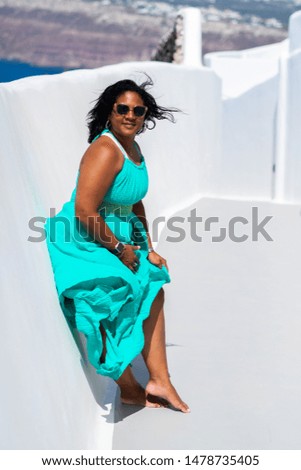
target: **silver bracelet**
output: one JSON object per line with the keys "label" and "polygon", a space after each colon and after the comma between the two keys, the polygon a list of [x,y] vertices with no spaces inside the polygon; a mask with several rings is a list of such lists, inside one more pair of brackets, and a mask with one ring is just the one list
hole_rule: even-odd
{"label": "silver bracelet", "polygon": [[156,251],[152,248],[148,248],[148,253],[149,253]]}

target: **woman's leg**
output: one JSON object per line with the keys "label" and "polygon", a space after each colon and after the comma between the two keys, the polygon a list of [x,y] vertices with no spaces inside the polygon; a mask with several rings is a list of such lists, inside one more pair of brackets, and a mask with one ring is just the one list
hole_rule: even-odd
{"label": "woman's leg", "polygon": [[122,403],[154,407],[167,406],[161,399],[165,400],[175,408],[185,412],[190,412],[189,407],[181,399],[170,381],[168,371],[165,340],[165,331],[163,306],[164,302],[164,292],[162,288],[159,292],[152,305],[149,317],[145,320],[144,325],[145,345],[142,354],[150,375],[149,381],[145,390],[137,381],[134,376],[130,366],[127,367],[121,376],[116,382],[120,388],[120,394]]}
{"label": "woman's leg", "polygon": [[133,374],[132,370],[129,365],[125,370],[121,376],[116,382],[120,389],[120,397],[122,404],[142,405],[140,406],[154,407],[156,408],[161,406],[158,400],[149,401],[146,397],[146,393],[144,388],[138,383]]}
{"label": "woman's leg", "polygon": [[[134,376],[132,370],[130,366],[128,366],[118,380],[115,381],[118,385],[120,389],[120,398],[122,403],[127,404],[131,404],[152,407],[160,407],[158,401],[151,402],[146,399],[146,395],[145,390],[137,381]],[[103,351],[100,359],[100,363],[104,363],[106,355],[106,333],[104,328],[101,323],[99,327],[101,333],[103,344]]]}
{"label": "woman's leg", "polygon": [[102,338],[103,346],[103,350],[100,359],[100,363],[104,363],[105,362],[106,354],[106,333],[104,328],[102,324],[100,322],[99,328]]}
{"label": "woman's leg", "polygon": [[164,303],[164,292],[162,288],[159,292],[152,305],[150,316],[145,320],[144,325],[145,345],[142,354],[150,375],[149,381],[146,387],[146,394],[152,396],[163,398],[171,405],[175,408],[183,412],[190,412],[188,405],[182,401],[172,384],[169,377],[166,352],[165,337],[165,326],[163,305]]}

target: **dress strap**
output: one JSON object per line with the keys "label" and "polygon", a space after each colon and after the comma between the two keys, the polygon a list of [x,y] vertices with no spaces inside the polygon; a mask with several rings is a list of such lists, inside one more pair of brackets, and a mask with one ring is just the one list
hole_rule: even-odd
{"label": "dress strap", "polygon": [[115,143],[121,151],[125,158],[129,159],[129,155],[128,157],[127,153],[118,140],[109,129],[106,128],[102,133],[102,135],[105,135],[111,138]]}
{"label": "dress strap", "polygon": [[93,139],[91,143],[92,143],[98,139],[101,135],[102,134],[97,134]]}
{"label": "dress strap", "polygon": [[140,147],[137,143],[137,142],[134,141],[134,144],[138,152],[138,154],[140,158],[140,159],[141,164],[144,158],[141,152]]}

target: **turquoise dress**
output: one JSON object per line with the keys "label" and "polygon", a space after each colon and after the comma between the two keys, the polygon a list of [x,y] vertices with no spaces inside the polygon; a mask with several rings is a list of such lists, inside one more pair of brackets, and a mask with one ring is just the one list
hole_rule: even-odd
{"label": "turquoise dress", "polygon": [[[144,345],[143,322],[149,315],[152,303],[163,284],[171,281],[164,265],[161,269],[148,261],[148,243],[145,229],[141,221],[132,211],[132,205],[140,200],[146,195],[148,187],[148,177],[146,165],[142,155],[140,166],[130,160],[118,141],[109,130],[105,129],[101,135],[105,134],[112,139],[121,150],[124,156],[123,166],[107,192],[98,210],[119,241],[129,244],[137,244],[142,248],[135,252],[140,261],[138,271],[134,273],[106,248],[91,238],[75,218],[75,209],[76,187],[70,199],[55,217],[47,219],[45,227],[47,244],[51,260],[60,303],[63,311],[69,322],[86,336],[88,357],[98,373],[118,379],[128,365],[142,350]],[[100,328],[101,324],[106,333],[106,353],[104,362],[100,359],[103,351],[103,344]]]}

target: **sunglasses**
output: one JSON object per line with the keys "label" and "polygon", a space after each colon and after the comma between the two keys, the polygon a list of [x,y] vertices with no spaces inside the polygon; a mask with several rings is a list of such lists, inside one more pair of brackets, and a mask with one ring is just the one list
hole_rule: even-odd
{"label": "sunglasses", "polygon": [[142,117],[146,114],[147,108],[148,107],[142,106],[135,106],[134,108],[130,108],[128,105],[122,104],[117,104],[116,106],[116,110],[117,114],[121,115],[125,115],[129,113],[130,110],[132,110],[136,118],[137,117]]}

